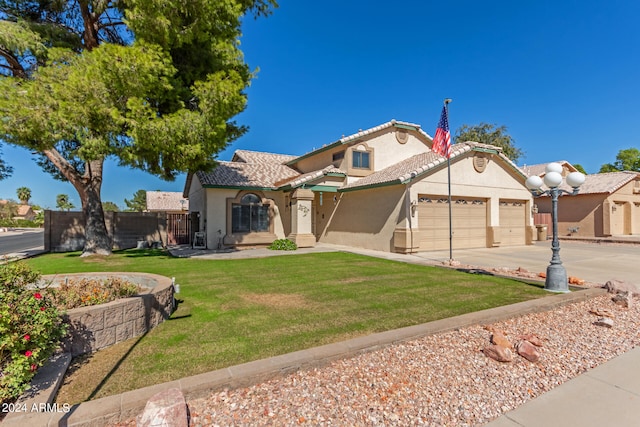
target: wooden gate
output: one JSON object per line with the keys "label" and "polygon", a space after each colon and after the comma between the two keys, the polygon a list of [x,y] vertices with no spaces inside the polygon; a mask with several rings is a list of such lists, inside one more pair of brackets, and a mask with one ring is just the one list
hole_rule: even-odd
{"label": "wooden gate", "polygon": [[191,219],[188,213],[183,214],[173,213],[167,213],[167,235],[168,245],[172,245],[191,244]]}

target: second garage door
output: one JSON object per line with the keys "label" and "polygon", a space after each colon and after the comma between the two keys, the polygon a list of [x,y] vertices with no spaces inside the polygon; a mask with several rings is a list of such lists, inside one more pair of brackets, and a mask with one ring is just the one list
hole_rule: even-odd
{"label": "second garage door", "polygon": [[[452,241],[454,249],[487,247],[487,205],[486,200],[473,198],[453,197],[451,213],[453,237]],[[420,251],[444,250],[449,248],[449,206],[447,197],[420,195],[418,206],[418,212],[420,236]]]}
{"label": "second garage door", "polygon": [[524,201],[512,200],[501,200],[499,204],[500,214],[499,213],[500,229],[500,246],[526,245],[526,204]]}

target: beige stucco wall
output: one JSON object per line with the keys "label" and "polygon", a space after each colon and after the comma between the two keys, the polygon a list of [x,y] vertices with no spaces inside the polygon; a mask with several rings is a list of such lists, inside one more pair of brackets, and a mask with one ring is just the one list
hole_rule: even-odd
{"label": "beige stucco wall", "polygon": [[[407,143],[402,144],[396,139],[396,134],[400,129],[393,127],[389,127],[382,130],[365,136],[359,139],[326,151],[315,156],[308,158],[302,160],[295,165],[300,171],[304,173],[322,169],[327,166],[332,164],[332,157],[334,153],[351,148],[363,142],[368,148],[373,150],[373,170],[380,170],[416,154],[422,153],[429,150],[426,139],[422,136],[419,137],[415,131],[408,131]],[[346,171],[349,168],[342,162],[347,162],[350,158],[348,154],[336,166]]]}
{"label": "beige stucco wall", "polygon": [[205,226],[200,230],[206,232],[207,248],[213,249],[217,248],[220,237],[224,238],[227,233],[226,214],[227,209],[226,204],[227,198],[235,198],[240,190],[232,189],[205,189],[207,194],[206,199],[206,204],[205,215],[206,219]]}
{"label": "beige stucco wall", "polygon": [[204,232],[205,218],[204,214],[206,206],[206,193],[200,182],[195,174],[192,178],[190,187],[188,190],[189,208],[189,212],[196,212],[200,213],[199,224],[199,229]]}
{"label": "beige stucco wall", "polygon": [[[526,225],[530,227],[533,223],[531,211],[533,197],[524,185],[524,178],[509,168],[495,155],[489,155],[486,169],[481,173],[477,172],[473,165],[473,156],[466,157],[451,163],[451,196],[470,197],[475,197],[488,200],[488,226],[499,226],[499,203],[501,199],[526,201],[527,220]],[[417,201],[420,194],[438,195],[448,195],[448,171],[445,163],[444,167],[430,175],[426,178],[411,185],[410,193],[411,201]],[[419,227],[416,216],[414,227]]]}
{"label": "beige stucco wall", "polygon": [[203,188],[195,176],[189,193],[190,199],[190,212],[201,212],[201,219],[200,230],[206,232],[207,247],[213,249],[217,248],[220,238],[224,238],[227,234],[227,199],[235,199],[241,191],[249,191],[274,201],[271,220],[273,224],[273,232],[276,238],[285,238],[290,229],[289,209],[283,192],[209,188]]}
{"label": "beige stucco wall", "polygon": [[[584,237],[600,237],[609,235],[608,226],[606,232],[604,227],[605,219],[604,203],[606,199],[606,195],[602,194],[586,194],[575,196],[563,196],[559,198],[558,207],[558,232],[559,236],[565,236],[570,235]],[[539,213],[551,213],[551,201],[550,197],[542,197],[535,199]],[[569,233],[569,228],[575,229],[577,227],[579,232],[573,233]],[[551,235],[551,229],[547,232]],[[608,223],[608,212],[607,215],[606,213]]]}
{"label": "beige stucco wall", "polygon": [[[405,219],[404,201],[405,185],[397,185],[336,194],[337,198],[335,205],[332,197],[324,203],[322,208],[317,206],[318,201],[316,197],[316,212],[325,213],[325,219],[317,220],[316,227],[316,233],[319,241],[336,244],[373,249],[383,251],[393,251],[393,235],[397,224]],[[335,206],[334,215],[329,214]]]}

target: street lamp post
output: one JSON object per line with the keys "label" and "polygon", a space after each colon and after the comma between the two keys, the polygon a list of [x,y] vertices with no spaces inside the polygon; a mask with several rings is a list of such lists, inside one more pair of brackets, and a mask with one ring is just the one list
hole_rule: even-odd
{"label": "street lamp post", "polygon": [[[567,175],[566,182],[574,191],[569,191],[559,188],[563,181],[562,173],[562,166],[557,163],[550,163],[546,166],[544,180],[537,176],[532,176],[527,179],[525,184],[535,197],[539,197],[545,195],[550,195],[552,202],[552,231],[553,235],[552,246],[552,258],[548,267],[545,282],[545,290],[564,293],[569,292],[566,272],[559,255],[560,247],[558,237],[558,227],[557,210],[558,198],[564,194],[571,195],[576,195],[579,191],[579,187],[585,182],[585,175],[579,172],[573,172]],[[546,191],[541,189],[543,183],[549,188]]]}

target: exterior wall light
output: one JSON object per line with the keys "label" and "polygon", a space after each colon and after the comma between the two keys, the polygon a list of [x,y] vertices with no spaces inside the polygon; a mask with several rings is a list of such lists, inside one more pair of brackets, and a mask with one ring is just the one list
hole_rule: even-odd
{"label": "exterior wall light", "polygon": [[[564,293],[569,292],[567,274],[559,255],[560,247],[558,237],[558,230],[557,207],[559,196],[566,195],[576,195],[579,191],[579,187],[585,182],[585,175],[579,172],[573,172],[567,175],[565,180],[567,185],[574,189],[571,191],[559,188],[563,181],[562,170],[562,166],[557,163],[550,163],[546,166],[544,180],[537,176],[531,176],[526,180],[525,185],[532,193],[536,197],[540,197],[546,195],[550,196],[552,201],[552,231],[553,235],[552,246],[552,258],[548,267],[545,282],[545,290]],[[548,187],[547,191],[542,189],[543,184]]]}

